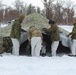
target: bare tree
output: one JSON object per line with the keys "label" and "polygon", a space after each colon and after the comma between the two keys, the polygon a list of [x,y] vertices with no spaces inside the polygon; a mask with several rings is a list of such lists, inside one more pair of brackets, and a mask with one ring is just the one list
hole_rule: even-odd
{"label": "bare tree", "polygon": [[44,5],[46,18],[48,19],[52,19],[53,15],[53,1],[55,0],[42,0],[42,1]]}
{"label": "bare tree", "polygon": [[2,2],[2,0],[0,0],[0,22],[3,22],[4,16],[4,6],[5,6]]}
{"label": "bare tree", "polygon": [[32,13],[36,12],[36,10],[35,6],[34,6],[31,4],[30,3],[27,9],[27,15],[28,15]]}
{"label": "bare tree", "polygon": [[54,6],[54,19],[58,22],[56,23],[60,23],[58,24],[62,23],[63,19],[63,6],[64,2],[62,1],[57,0],[56,4]]}
{"label": "bare tree", "polygon": [[74,9],[72,8],[73,9],[64,8],[63,11],[64,17],[63,15],[65,24],[70,24],[68,25],[72,24],[73,17],[75,13]]}
{"label": "bare tree", "polygon": [[75,5],[69,0],[68,2],[67,0],[66,6],[65,10],[66,9],[65,13],[66,11],[66,18],[67,18],[66,22],[67,24],[71,24],[72,22],[73,17],[75,13],[74,8]]}
{"label": "bare tree", "polygon": [[[52,19],[56,20],[58,24],[69,24],[73,23],[71,22],[73,18],[73,17],[75,14],[75,13],[74,9],[75,5],[74,6],[70,0],[66,2],[68,4],[65,4],[63,0],[58,0],[56,1],[58,2],[54,3],[53,4],[54,0],[42,0],[43,4],[44,4],[44,8],[45,8],[43,11],[44,14],[44,10],[45,12],[46,18],[51,19]],[[65,6],[64,7],[64,5],[65,5]]]}
{"label": "bare tree", "polygon": [[19,15],[24,12],[25,5],[24,7],[23,1],[17,0],[15,0],[14,7],[15,5],[16,10],[17,10]]}
{"label": "bare tree", "polygon": [[40,7],[37,7],[37,13],[40,13]]}

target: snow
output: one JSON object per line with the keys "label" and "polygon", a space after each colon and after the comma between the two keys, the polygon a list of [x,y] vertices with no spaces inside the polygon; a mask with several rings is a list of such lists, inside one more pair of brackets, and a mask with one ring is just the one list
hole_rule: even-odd
{"label": "snow", "polygon": [[60,31],[61,31],[60,36],[60,40],[62,41],[62,45],[66,47],[70,47],[72,43],[72,41],[70,37],[72,36],[67,37],[68,34],[72,32],[73,26],[74,25],[60,25],[58,26]]}
{"label": "snow", "polygon": [[73,26],[72,24],[72,26],[68,25],[60,25],[58,26],[65,30],[69,32],[72,32]]}
{"label": "snow", "polygon": [[4,28],[5,27],[9,25],[7,24],[0,24],[0,27]]}
{"label": "snow", "polygon": [[59,56],[50,57],[46,56],[47,57],[40,57],[42,56],[38,57],[33,57],[29,56],[31,57],[25,56],[16,56],[9,54],[4,53],[2,58],[1,56],[0,59],[0,65],[1,63],[0,68],[0,75],[76,75],[76,57],[72,57],[65,55],[59,57]]}

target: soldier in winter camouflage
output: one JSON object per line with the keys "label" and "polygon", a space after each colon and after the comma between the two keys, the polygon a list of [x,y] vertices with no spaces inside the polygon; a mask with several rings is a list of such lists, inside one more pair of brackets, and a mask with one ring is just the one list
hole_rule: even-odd
{"label": "soldier in winter camouflage", "polygon": [[11,31],[10,36],[12,39],[13,44],[13,48],[12,53],[15,55],[19,55],[19,51],[20,43],[19,44],[20,40],[21,32],[22,28],[21,30],[21,24],[25,16],[24,15],[20,15],[18,19],[15,20],[12,26],[12,27]]}
{"label": "soldier in winter camouflage", "polygon": [[31,51],[31,55],[34,56],[40,56],[40,52],[42,44],[41,46],[42,42],[43,37],[42,34],[40,30],[34,26],[31,26],[28,31],[28,39],[31,45],[32,50]]}
{"label": "soldier in winter camouflage", "polygon": [[52,56],[56,56],[56,51],[58,47],[60,38],[59,33],[59,31],[57,25],[56,26],[55,21],[49,20],[49,24],[52,26],[48,29],[44,28],[43,29],[46,33],[50,35],[50,38],[52,42],[51,46]]}
{"label": "soldier in winter camouflage", "polygon": [[10,37],[12,38],[16,38],[16,39],[20,40],[21,33],[22,29],[21,28],[21,24],[24,18],[24,15],[20,15],[18,19],[15,20],[12,26]]}
{"label": "soldier in winter camouflage", "polygon": [[74,26],[72,32],[67,36],[71,35],[72,40],[71,51],[73,56],[75,56],[76,54],[76,18],[75,20],[74,18],[73,23]]}
{"label": "soldier in winter camouflage", "polygon": [[14,23],[13,23],[11,32],[10,36],[11,38],[15,38],[19,40],[20,40],[21,30],[21,24],[18,19],[17,20],[16,19]]}

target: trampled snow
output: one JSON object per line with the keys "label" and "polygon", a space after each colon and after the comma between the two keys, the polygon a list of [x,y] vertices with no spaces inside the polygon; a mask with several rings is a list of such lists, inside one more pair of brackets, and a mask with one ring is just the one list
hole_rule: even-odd
{"label": "trampled snow", "polygon": [[65,55],[59,57],[59,56],[50,57],[46,56],[47,57],[40,57],[42,56],[38,57],[33,57],[29,56],[31,57],[25,56],[16,56],[9,54],[4,53],[2,58],[1,56],[0,59],[0,75],[76,75],[76,57],[72,57]]}

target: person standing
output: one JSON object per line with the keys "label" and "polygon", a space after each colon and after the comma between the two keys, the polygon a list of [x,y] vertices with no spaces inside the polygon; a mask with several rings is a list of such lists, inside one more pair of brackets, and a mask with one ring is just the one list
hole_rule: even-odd
{"label": "person standing", "polygon": [[49,29],[43,28],[43,29],[46,33],[50,35],[50,38],[52,42],[51,47],[52,56],[56,56],[56,52],[58,47],[60,38],[59,31],[59,30],[55,22],[56,21],[50,20],[49,21],[50,28]]}
{"label": "person standing", "polygon": [[24,15],[20,15],[14,22],[12,26],[11,32],[10,35],[13,45],[12,55],[13,53],[13,55],[17,55],[18,56],[19,55],[19,51],[20,43],[21,32],[22,28],[21,30],[21,24],[24,18]]}
{"label": "person standing", "polygon": [[34,56],[38,56],[36,57],[40,56],[40,52],[42,45],[42,38],[43,40],[42,34],[40,30],[41,29],[36,28],[38,27],[32,26],[28,29],[28,40],[31,45],[31,55]]}
{"label": "person standing", "polygon": [[72,56],[76,56],[76,19],[73,19],[73,24],[74,26],[71,33],[69,34],[68,35],[68,36],[71,35],[72,43],[71,48]]}

